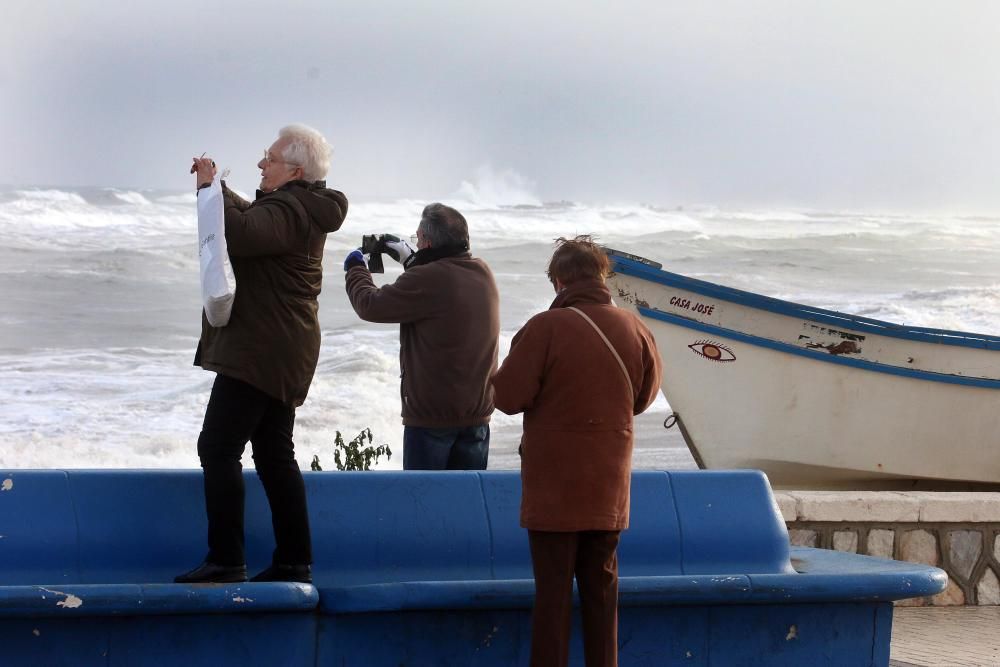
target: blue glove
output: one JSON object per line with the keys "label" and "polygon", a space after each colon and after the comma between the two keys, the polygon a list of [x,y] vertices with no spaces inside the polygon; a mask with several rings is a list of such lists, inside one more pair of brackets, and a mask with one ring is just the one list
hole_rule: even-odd
{"label": "blue glove", "polygon": [[345,258],[344,265],[344,270],[346,271],[355,266],[361,266],[367,269],[367,262],[361,249],[359,248],[354,250]]}

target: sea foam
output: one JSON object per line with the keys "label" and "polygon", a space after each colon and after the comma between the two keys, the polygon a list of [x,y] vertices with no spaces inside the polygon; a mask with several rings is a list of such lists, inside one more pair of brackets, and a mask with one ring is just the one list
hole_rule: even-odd
{"label": "sea foam", "polygon": [[[0,189],[0,291],[5,295],[0,323],[0,466],[9,467],[197,467],[196,444],[213,375],[191,365],[200,325],[194,193],[100,189]],[[501,293],[501,359],[507,354],[512,336],[530,316],[548,307],[555,294],[544,272],[555,237],[592,234],[608,245],[661,262],[667,270],[800,303],[918,326],[1000,333],[1000,220],[995,218],[801,210],[733,210],[709,205],[657,206],[636,202],[597,205],[580,202],[544,202],[532,193],[530,181],[499,169],[484,169],[445,200],[467,214],[474,253],[490,263]],[[414,232],[426,201],[410,200],[387,202],[352,201],[345,227],[328,237],[320,312],[323,335],[319,365],[306,403],[297,412],[296,441],[300,464],[306,468],[314,454],[330,469],[336,431],[348,439],[368,426],[395,454],[382,468],[402,466],[397,325],[360,323],[346,299],[341,267],[343,257],[360,244],[361,234],[387,232],[407,237]],[[637,466],[694,465],[674,433],[660,426],[669,408],[662,396],[637,423]],[[494,416],[491,466],[516,467],[521,417]],[[401,269],[388,259],[385,275],[374,278],[379,285],[394,281]]]}

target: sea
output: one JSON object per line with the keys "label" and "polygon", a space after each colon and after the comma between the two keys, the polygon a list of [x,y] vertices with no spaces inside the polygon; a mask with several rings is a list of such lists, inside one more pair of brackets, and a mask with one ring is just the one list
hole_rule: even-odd
{"label": "sea", "polygon": [[[196,442],[214,375],[192,365],[201,322],[194,193],[106,188],[3,188],[0,194],[0,468],[197,468]],[[511,338],[530,316],[547,308],[555,294],[544,273],[556,237],[591,234],[604,244],[661,262],[666,270],[791,301],[911,325],[1000,334],[1000,218],[983,215],[787,208],[751,209],[682,203],[663,207],[640,203],[592,204],[570,201],[544,202],[522,188],[467,181],[445,200],[468,218],[473,253],[490,263],[501,294],[501,358],[507,354]],[[407,237],[414,233],[425,201],[352,201],[344,228],[328,237],[320,309],[323,346],[307,402],[297,411],[295,451],[304,470],[316,455],[324,469],[332,469],[336,432],[349,440],[365,427],[393,452],[376,467],[396,470],[402,465],[397,326],[362,323],[352,311],[344,291],[342,260],[367,234],[388,232]],[[676,430],[663,427],[671,408],[662,396],[636,422],[635,468],[683,469],[696,467]],[[521,418],[494,414],[489,468],[517,469]],[[388,284],[400,269],[386,257],[386,273],[375,281]],[[248,449],[243,465],[253,466]]]}

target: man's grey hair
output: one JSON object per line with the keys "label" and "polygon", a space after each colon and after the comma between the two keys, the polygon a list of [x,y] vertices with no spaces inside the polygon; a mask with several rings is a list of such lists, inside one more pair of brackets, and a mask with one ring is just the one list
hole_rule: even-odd
{"label": "man's grey hair", "polygon": [[308,126],[300,124],[293,124],[282,128],[279,132],[279,138],[289,138],[289,144],[283,149],[281,157],[290,164],[303,167],[303,179],[311,182],[325,179],[330,165],[330,159],[332,148],[320,132]]}
{"label": "man's grey hair", "polygon": [[467,222],[463,215],[455,209],[440,203],[431,203],[423,209],[420,225],[423,234],[430,242],[432,247],[438,248],[446,246],[464,246],[467,250],[469,246],[469,235]]}

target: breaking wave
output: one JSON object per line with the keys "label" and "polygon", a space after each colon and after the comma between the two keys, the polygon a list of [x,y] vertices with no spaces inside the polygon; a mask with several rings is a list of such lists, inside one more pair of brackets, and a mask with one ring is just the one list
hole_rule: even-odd
{"label": "breaking wave", "polygon": [[[0,189],[0,288],[6,297],[0,323],[0,466],[197,467],[195,444],[212,376],[190,365],[199,329],[195,193],[102,188],[24,189]],[[483,166],[447,200],[468,218],[474,253],[490,263],[501,293],[501,357],[507,352],[513,334],[533,314],[549,306],[554,292],[543,272],[555,237],[589,233],[611,246],[661,262],[667,270],[795,302],[911,325],[1000,334],[1000,220],[992,218],[794,210],[732,210],[711,206],[662,208],[635,202],[599,205],[540,201],[530,180],[514,172]],[[344,295],[340,261],[367,233],[392,232],[407,237],[415,231],[425,200],[352,203],[345,226],[327,239],[324,290],[319,302],[323,336],[320,364],[307,403],[297,412],[297,452],[304,467],[314,453],[328,464],[335,431],[350,436],[367,426],[397,453],[387,467],[401,465],[398,377],[398,326],[359,323]],[[520,418],[496,414],[492,421],[498,459],[515,468]],[[652,415],[646,436],[637,425],[637,438],[662,439],[662,416]],[[390,259],[378,284],[393,280],[400,270]],[[661,398],[653,410],[670,409]]]}

